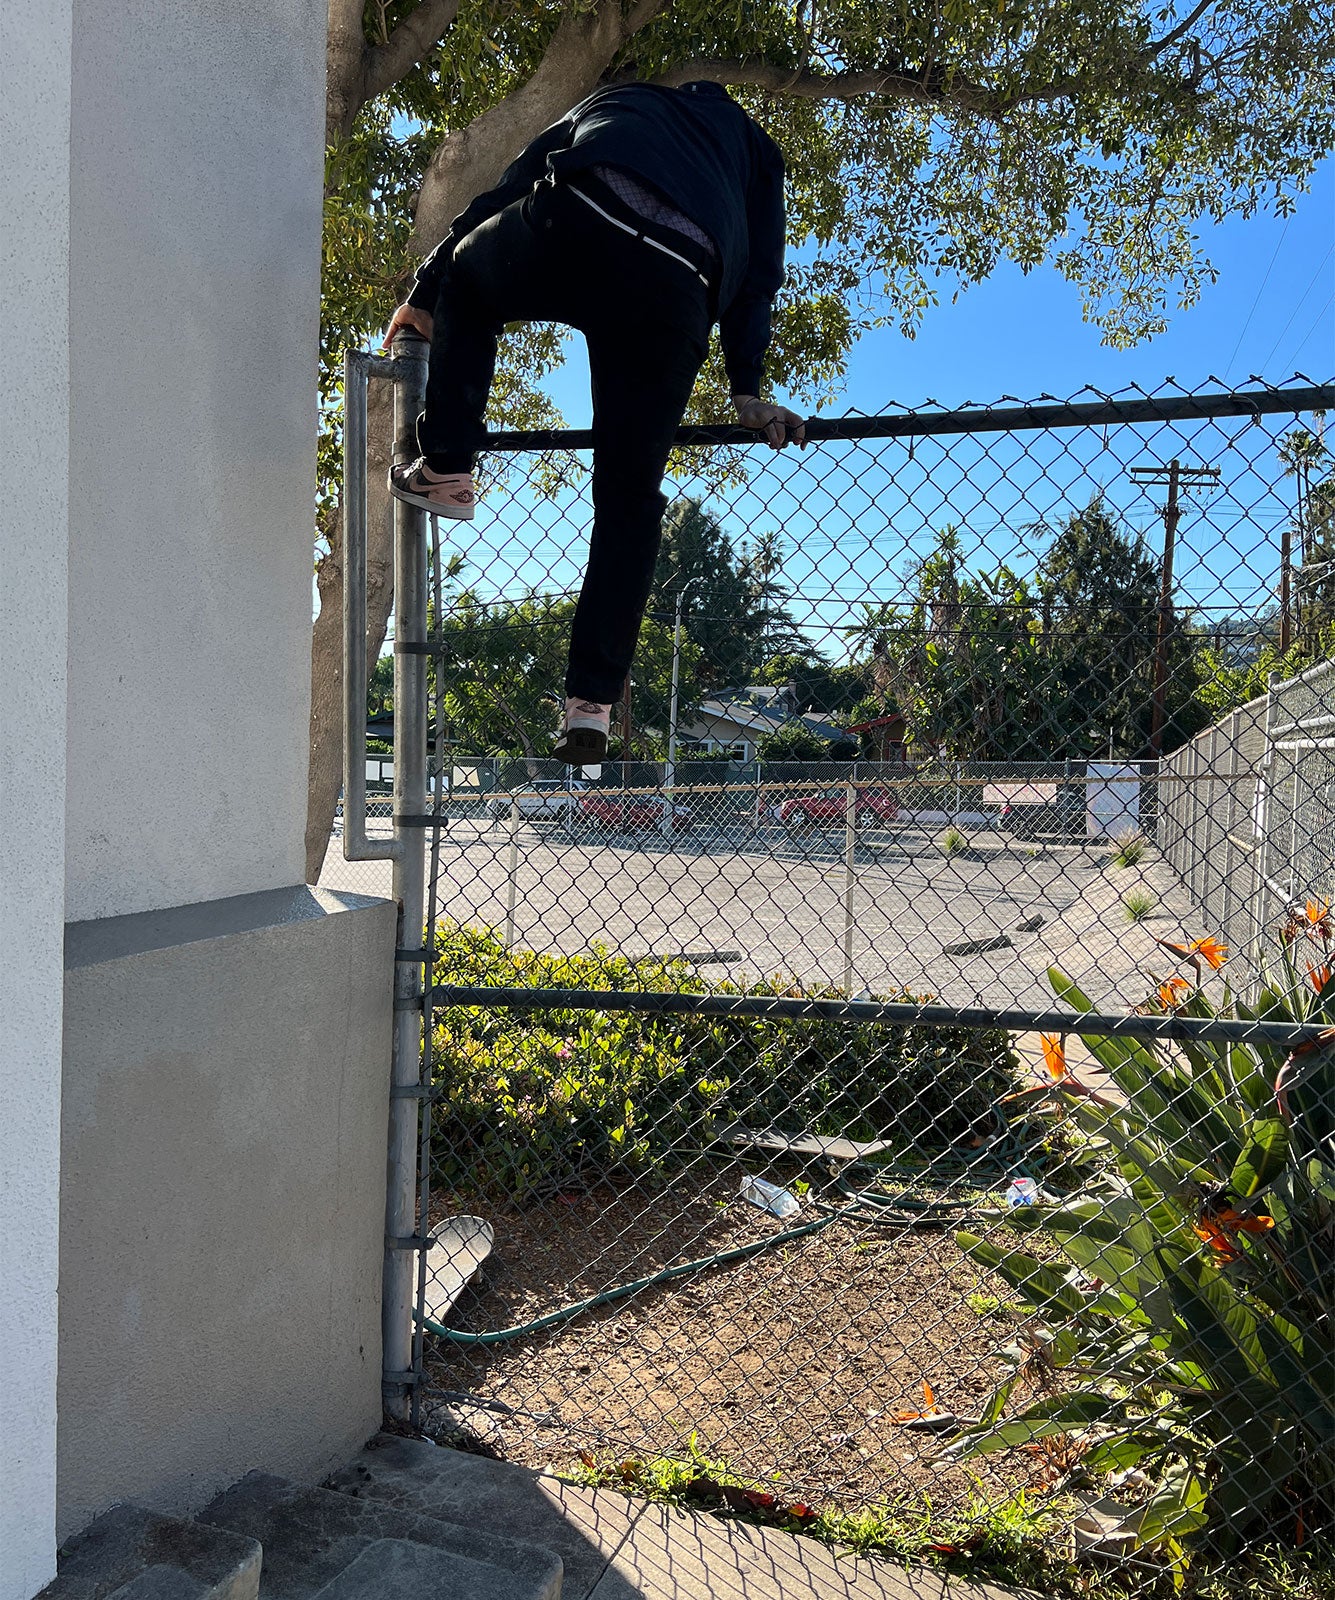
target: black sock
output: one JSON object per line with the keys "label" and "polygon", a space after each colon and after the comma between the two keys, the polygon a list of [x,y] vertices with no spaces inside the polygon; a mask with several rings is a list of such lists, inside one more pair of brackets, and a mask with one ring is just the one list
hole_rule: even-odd
{"label": "black sock", "polygon": [[472,461],[471,454],[451,454],[441,455],[431,454],[424,457],[427,467],[437,475],[471,473],[472,469]]}

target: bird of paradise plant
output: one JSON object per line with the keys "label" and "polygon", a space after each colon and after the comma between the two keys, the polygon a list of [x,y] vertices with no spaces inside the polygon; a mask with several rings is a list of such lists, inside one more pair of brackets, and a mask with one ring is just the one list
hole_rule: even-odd
{"label": "bird of paradise plant", "polygon": [[[962,1249],[1017,1290],[1044,1358],[1044,1381],[1035,1395],[1031,1345],[1013,1350],[1014,1370],[990,1398],[980,1422],[951,1442],[953,1454],[970,1457],[1070,1434],[1086,1445],[1078,1470],[1090,1478],[1135,1468],[1150,1485],[1129,1526],[1141,1545],[1164,1555],[1180,1584],[1194,1546],[1206,1539],[1237,1546],[1259,1533],[1299,1542],[1335,1530],[1335,1025],[1295,1049],[1206,1038],[1169,1044],[1087,1032],[1083,1042],[1115,1083],[1120,1099],[1093,1095],[1069,1072],[1049,1074],[1052,1114],[1078,1124],[1098,1154],[1081,1186],[1058,1202],[990,1213],[991,1229],[957,1235]],[[1335,937],[1327,906],[1313,901],[1280,944],[1280,965],[1252,1008],[1225,989],[1217,1005],[1203,991],[1202,964],[1217,972],[1228,951],[1209,937],[1172,948],[1196,970],[1197,981],[1161,979],[1141,1010],[1191,1017],[1335,1023],[1335,981],[1307,976],[1313,943],[1326,955]],[[1079,1014],[1092,1003],[1063,972],[1051,969],[1050,986]],[[1013,1235],[1041,1234],[1042,1246],[1029,1251]]]}

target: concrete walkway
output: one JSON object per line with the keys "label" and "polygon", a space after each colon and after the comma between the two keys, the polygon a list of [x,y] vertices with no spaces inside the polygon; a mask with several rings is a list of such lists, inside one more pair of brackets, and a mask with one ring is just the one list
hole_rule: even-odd
{"label": "concrete walkway", "polygon": [[381,1436],[330,1481],[331,1487],[419,1516],[444,1518],[555,1551],[563,1565],[561,1600],[844,1600],[1038,1600],[1015,1590],[904,1568],[895,1562],[840,1553],[811,1538],[655,1504],[608,1489],[581,1488],[519,1466],[413,1440]]}

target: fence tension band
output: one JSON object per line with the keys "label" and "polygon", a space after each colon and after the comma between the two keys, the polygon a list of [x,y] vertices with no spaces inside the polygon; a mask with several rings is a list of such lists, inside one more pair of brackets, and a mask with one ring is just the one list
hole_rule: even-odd
{"label": "fence tension band", "polygon": [[384,1240],[386,1250],[419,1252],[431,1248],[433,1241],[428,1238],[416,1235],[398,1238],[386,1235]]}
{"label": "fence tension band", "polygon": [[431,1101],[439,1098],[441,1090],[439,1086],[430,1086],[419,1084],[392,1085],[390,1092],[390,1099],[415,1099],[425,1101]]}
{"label": "fence tension band", "polygon": [[428,952],[425,947],[414,948],[396,948],[394,958],[396,963],[425,964],[428,958]]}
{"label": "fence tension band", "polygon": [[432,990],[432,1007],[469,1006],[523,1010],[561,1009],[857,1021],[909,1025],[1073,1034],[1086,1033],[1158,1040],[1215,1040],[1264,1043],[1290,1048],[1318,1040],[1329,1031],[1326,1025],[1175,1016],[1119,1015],[932,1005],[921,1006],[868,1001],[642,991],[613,991],[437,986]]}
{"label": "fence tension band", "polygon": [[394,1000],[394,1011],[399,1012],[421,1010],[423,1006],[424,995],[420,993],[416,995],[396,996]]}

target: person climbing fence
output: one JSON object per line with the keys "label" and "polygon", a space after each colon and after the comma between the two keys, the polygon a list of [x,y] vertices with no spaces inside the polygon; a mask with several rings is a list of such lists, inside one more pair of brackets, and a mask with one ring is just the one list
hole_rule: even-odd
{"label": "person climbing fence", "polygon": [[420,456],[389,471],[391,494],[439,516],[471,520],[477,498],[472,467],[487,438],[484,417],[502,328],[515,321],[556,321],[579,329],[587,340],[593,405],[593,522],[588,563],[572,626],[561,733],[552,754],[572,766],[596,765],[606,757],[611,710],[626,680],[652,582],[665,502],[660,486],[674,436],[690,399],[716,321],[737,421],[777,447],[807,443],[803,417],[760,396],[774,300],[783,278],[785,224],[782,157],[776,145],[720,85],[703,81],[675,88],[639,83],[599,90],[531,142],[492,189],[472,202],[417,271],[415,287],[394,313],[385,340],[411,329],[431,342],[425,405],[416,430]]}

